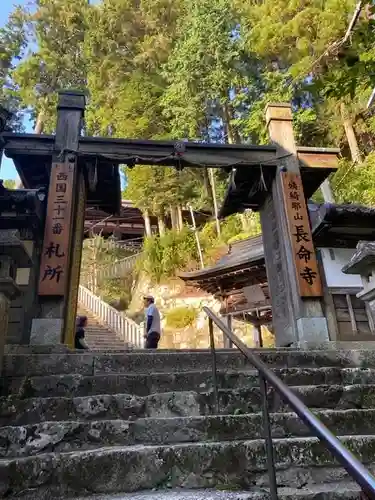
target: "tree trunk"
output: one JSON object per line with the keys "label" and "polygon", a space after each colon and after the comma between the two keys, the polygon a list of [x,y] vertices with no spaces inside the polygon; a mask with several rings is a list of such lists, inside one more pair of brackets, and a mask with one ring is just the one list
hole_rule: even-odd
{"label": "tree trunk", "polygon": [[164,218],[163,216],[158,216],[157,219],[158,221],[159,235],[162,236],[164,235],[166,230]]}
{"label": "tree trunk", "polygon": [[245,213],[241,213],[240,216],[241,223],[242,227],[242,231],[245,232],[247,231],[248,227],[248,226]]}
{"label": "tree trunk", "polygon": [[231,122],[233,118],[233,111],[232,107],[229,103],[225,103],[223,106],[223,112],[224,124],[226,129],[227,135],[227,142],[230,144],[239,144],[241,141],[238,132]]}
{"label": "tree trunk", "polygon": [[145,233],[147,237],[151,237],[152,235],[152,231],[150,218],[149,211],[144,209],[143,214],[145,225]]}
{"label": "tree trunk", "polygon": [[177,213],[177,207],[173,206],[170,206],[171,224],[172,229],[176,231],[179,231],[179,225]]}
{"label": "tree trunk", "polygon": [[221,233],[220,223],[218,215],[218,208],[216,196],[215,177],[214,179],[213,169],[209,169],[210,178],[209,176],[211,186],[214,211],[215,219],[217,231],[218,236],[220,237]]}
{"label": "tree trunk", "polygon": [[98,282],[97,277],[98,273],[97,268],[97,263],[98,253],[96,245],[96,241],[95,238],[92,242],[93,246],[92,248],[93,252],[92,254],[93,260],[93,270],[92,274],[93,278],[93,284],[92,291],[96,296],[97,294]]}
{"label": "tree trunk", "polygon": [[204,167],[203,172],[204,177],[203,178],[204,188],[205,192],[210,204],[211,210],[212,208],[212,213],[214,213],[214,201],[213,199],[211,185],[209,177],[209,172],[207,167]]}
{"label": "tree trunk", "polygon": [[38,114],[36,122],[34,129],[34,133],[37,134],[42,134],[44,130],[45,120],[45,115],[43,111],[40,111]]}
{"label": "tree trunk", "polygon": [[181,205],[178,205],[177,208],[177,215],[179,227],[180,231],[182,231],[184,226],[183,219],[182,209]]}
{"label": "tree trunk", "polygon": [[353,125],[353,123],[350,117],[347,109],[345,103],[341,102],[340,107],[341,116],[346,135],[351,154],[352,161],[356,163],[362,163],[362,156],[359,147],[357,139]]}

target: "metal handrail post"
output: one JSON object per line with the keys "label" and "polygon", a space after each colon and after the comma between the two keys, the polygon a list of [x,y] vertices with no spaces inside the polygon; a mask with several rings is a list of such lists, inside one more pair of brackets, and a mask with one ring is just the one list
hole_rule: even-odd
{"label": "metal handrail post", "polygon": [[272,431],[269,412],[268,406],[267,393],[267,382],[259,370],[259,375],[260,389],[262,400],[263,431],[265,443],[269,480],[270,494],[271,500],[278,500],[277,482],[276,475],[275,463],[274,458],[274,450],[272,436]]}
{"label": "metal handrail post", "polygon": [[214,334],[213,321],[210,317],[209,320],[209,326],[210,346],[212,358],[212,372],[213,388],[214,398],[215,410],[216,414],[219,414],[219,397],[218,393],[217,372],[217,365],[216,354]]}

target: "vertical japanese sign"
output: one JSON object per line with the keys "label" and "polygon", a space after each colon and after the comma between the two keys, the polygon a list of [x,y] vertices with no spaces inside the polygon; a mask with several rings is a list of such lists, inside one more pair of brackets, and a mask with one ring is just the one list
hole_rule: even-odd
{"label": "vertical japanese sign", "polygon": [[298,279],[299,289],[301,297],[318,297],[322,296],[322,285],[319,272],[315,250],[313,242],[302,183],[300,175],[292,172],[282,172],[282,178],[283,192],[285,203],[289,234],[291,240],[295,266]]}
{"label": "vertical japanese sign", "polygon": [[52,164],[48,198],[47,212],[46,217],[44,239],[41,260],[39,284],[39,295],[64,296],[66,289],[66,280],[68,276],[68,271],[69,245],[72,220],[72,195],[74,179],[74,164],[66,163],[56,163]]}

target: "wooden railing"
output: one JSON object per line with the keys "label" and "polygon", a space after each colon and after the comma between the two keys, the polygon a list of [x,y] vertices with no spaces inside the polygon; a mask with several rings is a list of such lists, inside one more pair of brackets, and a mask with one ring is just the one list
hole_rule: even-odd
{"label": "wooden railing", "polygon": [[96,290],[96,287],[100,286],[105,280],[124,277],[133,271],[136,263],[141,254],[137,252],[137,254],[129,256],[112,263],[102,265],[92,272],[88,271],[81,271],[81,276],[80,280],[81,284],[91,290]]}
{"label": "wooden railing", "polygon": [[79,288],[78,302],[83,308],[93,313],[97,318],[100,323],[106,326],[115,333],[126,343],[130,344],[131,347],[139,348],[143,348],[144,344],[143,339],[143,329],[137,323],[123,315],[118,311],[103,301],[84,286],[80,285]]}
{"label": "wooden railing", "polygon": [[136,262],[140,255],[139,253],[134,255],[130,256],[108,265],[98,270],[98,283],[103,281],[107,279],[119,278],[123,277],[134,269]]}

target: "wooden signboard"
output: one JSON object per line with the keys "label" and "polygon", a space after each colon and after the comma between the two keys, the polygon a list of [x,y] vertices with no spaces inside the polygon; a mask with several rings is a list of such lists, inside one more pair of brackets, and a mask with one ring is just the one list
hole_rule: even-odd
{"label": "wooden signboard", "polygon": [[321,297],[323,293],[321,280],[318,268],[316,255],[312,237],[301,177],[299,174],[288,172],[281,172],[282,178],[283,193],[286,211],[289,235],[292,242],[292,246],[294,257],[294,261],[299,287],[300,297]]}
{"label": "wooden signboard", "polygon": [[74,164],[67,163],[52,163],[51,172],[44,237],[43,252],[41,258],[39,285],[39,295],[47,296],[64,296],[66,291],[66,281],[68,277],[69,242],[72,223],[72,198],[74,178]]}

